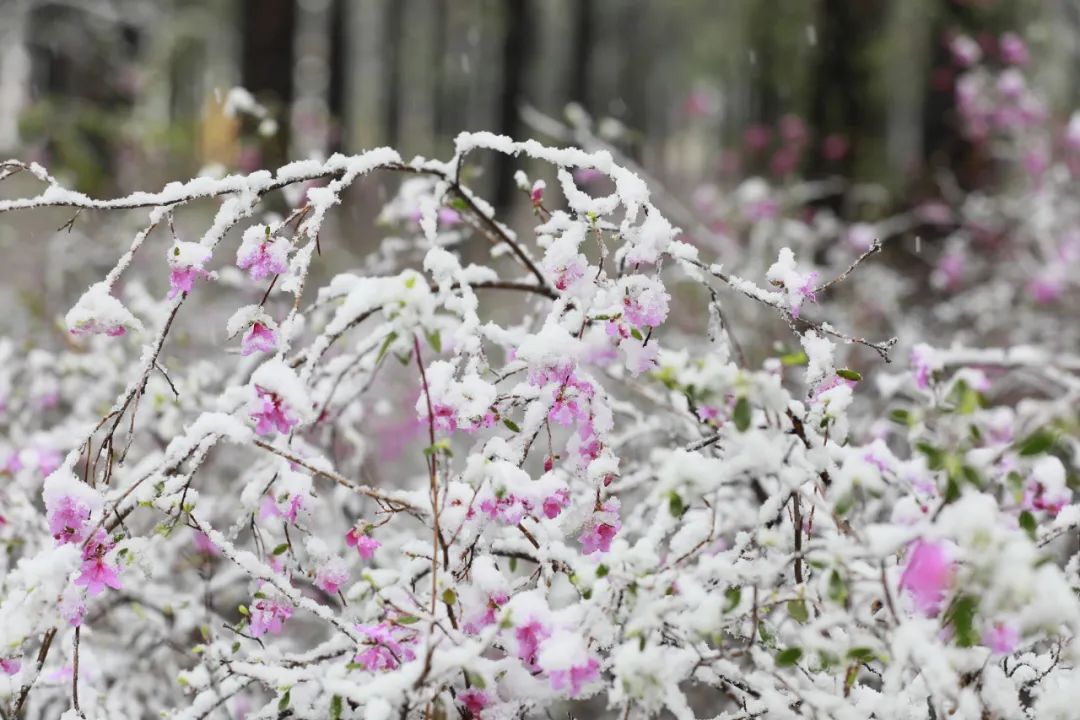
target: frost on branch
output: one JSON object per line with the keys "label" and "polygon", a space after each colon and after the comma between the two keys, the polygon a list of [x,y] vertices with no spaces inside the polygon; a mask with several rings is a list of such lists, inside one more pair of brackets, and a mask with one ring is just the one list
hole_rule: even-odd
{"label": "frost on branch", "polygon": [[[0,700],[7,716],[54,717],[80,694],[77,716],[206,718],[221,710],[253,717],[408,718],[616,717],[745,718],[1067,717],[1075,706],[1078,600],[1075,399],[1080,361],[1036,334],[1011,348],[950,346],[913,333],[887,369],[896,341],[857,336],[860,319],[832,294],[856,292],[868,308],[900,283],[869,261],[889,223],[832,229],[850,241],[838,251],[819,228],[781,215],[788,199],[760,180],[723,199],[754,241],[747,258],[682,232],[653,200],[662,193],[613,155],[477,133],[460,135],[450,160],[402,159],[389,149],[294,163],[272,172],[199,179],[108,201],[68,193],[43,171],[33,176],[49,187],[28,198],[0,202],[0,211],[55,204],[102,210],[151,209],[107,280],[93,285],[66,315],[71,333],[115,335],[142,328],[143,347],[110,339],[22,357],[4,345],[0,382],[7,438],[0,518]],[[388,237],[352,267],[340,266],[329,219],[351,205],[350,186],[401,179],[377,221]],[[511,229],[467,183],[470,157],[487,151],[515,156],[535,225]],[[212,217],[199,243],[160,238],[175,208],[213,200]],[[157,242],[156,275],[143,281],[131,259]],[[279,216],[266,209],[266,195],[286,188],[294,204]],[[938,272],[950,287],[967,276],[945,261]],[[249,97],[233,92],[230,107],[258,114]],[[1001,92],[1025,93],[1012,79]]]}

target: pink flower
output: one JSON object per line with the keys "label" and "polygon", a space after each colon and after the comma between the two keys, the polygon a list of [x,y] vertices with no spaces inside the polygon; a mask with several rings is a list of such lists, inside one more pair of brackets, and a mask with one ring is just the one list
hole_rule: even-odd
{"label": "pink flower", "polygon": [[569,493],[566,488],[560,488],[543,500],[543,511],[545,516],[549,519],[554,519],[569,505],[570,501]]}
{"label": "pink flower", "polygon": [[572,665],[569,670],[554,670],[550,672],[550,679],[552,690],[561,691],[569,685],[569,696],[574,697],[579,695],[583,686],[597,678],[599,665],[598,661],[594,658],[590,658],[584,665]]}
{"label": "pink flower", "polygon": [[259,280],[269,276],[284,273],[288,268],[287,258],[290,247],[289,242],[283,238],[272,238],[268,226],[252,226],[245,231],[241,245],[237,253],[237,266],[248,271],[252,280]]}
{"label": "pink flower", "polygon": [[636,377],[658,365],[659,346],[655,340],[647,344],[640,343],[629,337],[618,345],[625,354],[625,365],[632,376]]}
{"label": "pink flower", "polygon": [[1022,66],[1027,64],[1029,60],[1029,54],[1027,46],[1021,38],[1016,34],[1011,32],[1007,32],[1001,36],[999,46],[1002,59],[1005,63],[1013,65]]}
{"label": "pink flower", "polygon": [[85,539],[91,514],[91,508],[85,503],[70,496],[65,495],[60,498],[56,504],[51,507],[47,507],[47,515],[51,532],[55,540],[60,544],[81,542]]}
{"label": "pink flower", "polygon": [[464,624],[464,631],[470,634],[476,634],[483,628],[491,625],[495,623],[496,615],[496,611],[504,605],[510,598],[505,592],[496,592],[489,595],[487,604],[483,612],[478,614]]}
{"label": "pink flower", "polygon": [[982,637],[982,643],[996,654],[1011,654],[1019,643],[1019,631],[1015,624],[1001,621],[997,621],[985,631]]}
{"label": "pink flower", "polygon": [[299,421],[281,398],[277,395],[256,385],[256,391],[260,407],[258,411],[253,413],[252,417],[256,422],[256,434],[266,434],[274,430],[283,434],[288,433]]}
{"label": "pink flower", "polygon": [[200,531],[193,532],[193,543],[197,551],[201,554],[211,557],[220,555],[220,550],[206,534]]}
{"label": "pink flower", "polygon": [[932,373],[937,369],[932,348],[924,344],[918,344],[911,350],[911,363],[916,386],[921,389],[925,389],[929,388]]}
{"label": "pink flower", "polygon": [[536,662],[540,643],[552,634],[550,629],[542,623],[532,618],[527,624],[516,627],[514,633],[518,648],[517,655],[531,671],[538,669]]}
{"label": "pink flower", "polygon": [[623,318],[631,325],[637,328],[661,326],[668,316],[670,296],[659,282],[653,281],[647,281],[633,286],[627,286],[626,293],[623,298]]}
{"label": "pink flower", "polygon": [[961,35],[954,37],[949,46],[955,62],[962,67],[970,67],[976,64],[980,59],[982,54],[978,43],[969,37]]}
{"label": "pink flower", "polygon": [[258,599],[249,610],[250,631],[252,636],[259,637],[267,633],[274,634],[280,634],[283,629],[283,622],[289,619],[293,612],[293,607],[282,600],[274,599]]}
{"label": "pink flower", "polygon": [[352,527],[346,534],[346,544],[350,547],[356,547],[361,559],[368,560],[372,559],[374,552],[381,546],[380,542],[356,527]]}
{"label": "pink flower", "polygon": [[824,393],[837,387],[844,386],[854,389],[858,385],[856,381],[843,378],[837,375],[834,375],[821,381],[811,392],[811,397],[817,397]]}
{"label": "pink flower", "polygon": [[12,676],[18,673],[21,667],[21,660],[14,658],[0,658],[0,670],[7,675]]}
{"label": "pink flower", "polygon": [[752,151],[759,151],[767,147],[771,140],[772,132],[770,128],[764,125],[757,124],[749,126],[744,132],[743,141],[747,148]]}
{"label": "pink flower", "polygon": [[207,272],[198,268],[186,268],[184,269],[172,269],[170,272],[170,290],[168,294],[168,298],[173,298],[181,293],[188,293],[192,291],[195,279],[201,276],[209,276]]}
{"label": "pink flower", "polygon": [[72,585],[68,585],[62,594],[58,608],[60,614],[72,627],[76,627],[80,626],[87,611],[83,592]]}
{"label": "pink flower", "polygon": [[489,705],[491,701],[487,693],[478,689],[472,688],[458,693],[457,698],[457,702],[465,711],[467,720],[477,719],[478,720],[482,717],[482,711]]}
{"label": "pink flower", "polygon": [[564,265],[561,265],[555,268],[555,286],[558,290],[563,291],[577,283],[581,279],[583,278],[587,267],[587,263],[583,255],[578,254],[572,261]]}
{"label": "pink flower", "polygon": [[344,561],[339,558],[333,558],[317,570],[315,581],[317,586],[324,591],[330,594],[334,594],[338,592],[340,588],[348,579],[348,572],[346,567]]}
{"label": "pink flower", "polygon": [[432,409],[434,426],[436,430],[443,430],[449,432],[454,432],[457,428],[456,412],[454,408],[448,405],[439,403],[432,403]]}
{"label": "pink flower", "polygon": [[1062,275],[1052,272],[1046,272],[1029,280],[1026,289],[1027,295],[1036,303],[1042,305],[1048,305],[1056,302],[1061,299],[1064,291]]}
{"label": "pink flower", "polygon": [[449,208],[440,208],[437,214],[438,224],[449,228],[459,225],[462,221],[461,215],[456,210]]}
{"label": "pink flower", "polygon": [[292,524],[296,523],[299,512],[304,508],[304,496],[299,494],[291,494],[280,501],[269,495],[265,496],[262,501],[260,511],[260,519],[266,519],[276,517],[287,521]]}
{"label": "pink flower", "polygon": [[530,192],[530,200],[534,206],[539,206],[543,203],[543,198],[546,185],[543,181],[538,181],[532,185]]}
{"label": "pink flower", "polygon": [[75,585],[86,585],[88,595],[94,596],[98,594],[106,587],[121,589],[118,573],[120,567],[107,564],[104,556],[114,547],[112,542],[103,529],[99,529],[87,543],[83,551],[83,562],[80,575],[75,581]]}
{"label": "pink flower", "polygon": [[277,341],[276,332],[263,323],[256,321],[249,328],[242,339],[241,344],[241,349],[242,355],[246,356],[258,352],[271,352],[275,350],[277,345]]}
{"label": "pink flower", "polygon": [[403,627],[387,622],[377,624],[357,625],[356,629],[365,639],[366,648],[355,656],[354,661],[369,671],[390,670],[396,669],[402,662],[414,660],[416,655],[411,646],[417,642],[417,636]]}
{"label": "pink flower", "polygon": [[912,595],[917,610],[925,616],[934,616],[939,612],[945,593],[954,573],[954,567],[945,544],[940,542],[934,543],[916,539],[909,549],[907,564],[900,578],[899,587]]}
{"label": "pink flower", "polygon": [[934,271],[932,278],[938,286],[947,291],[953,291],[959,288],[963,280],[965,272],[965,259],[958,253],[949,253],[941,256]]}
{"label": "pink flower", "polygon": [[825,137],[822,144],[822,156],[828,161],[835,162],[843,159],[849,153],[850,143],[844,134],[834,133]]}
{"label": "pink flower", "polygon": [[817,280],[819,275],[816,271],[811,271],[803,278],[803,282],[797,288],[791,302],[791,312],[792,316],[797,318],[800,316],[802,304],[807,301],[812,302],[817,302],[815,289]]}
{"label": "pink flower", "polygon": [[582,544],[582,553],[588,555],[594,552],[608,552],[612,541],[621,528],[621,522],[618,515],[619,505],[617,498],[609,498],[591,517],[586,528],[578,539]]}
{"label": "pink flower", "polygon": [[173,298],[182,293],[188,293],[192,290],[195,279],[201,276],[208,278],[209,274],[204,268],[204,264],[211,258],[211,251],[201,244],[192,242],[176,242],[168,256],[168,261],[170,265],[170,290],[167,297]]}

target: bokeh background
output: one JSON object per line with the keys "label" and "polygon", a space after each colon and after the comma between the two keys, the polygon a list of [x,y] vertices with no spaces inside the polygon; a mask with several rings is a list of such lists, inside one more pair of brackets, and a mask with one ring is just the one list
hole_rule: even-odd
{"label": "bokeh background", "polygon": [[[1004,171],[990,144],[970,142],[957,118],[955,81],[960,71],[949,45],[959,34],[973,37],[990,57],[1006,31],[1023,37],[1033,58],[1024,71],[1046,100],[1049,122],[1063,128],[1080,95],[1080,2],[1068,0],[0,0],[0,156],[41,162],[73,188],[101,197],[154,188],[215,166],[224,172],[272,168],[290,160],[391,144],[403,154],[448,157],[458,131],[483,129],[550,142],[595,142],[612,146],[663,188],[662,209],[687,230],[727,231],[708,206],[756,175],[778,188],[821,181],[808,208],[826,208],[844,223],[878,220],[940,198],[948,191],[970,192],[998,183]],[[109,267],[142,218],[112,228],[86,218],[58,233],[71,214],[37,212],[8,217],[0,226],[0,299],[8,308],[3,324],[50,320],[63,311],[100,269]],[[390,190],[365,185],[342,208],[334,250],[358,256],[374,247],[378,233],[370,221]],[[529,218],[528,199],[514,188],[511,160],[477,156],[478,175],[470,183],[505,214]],[[246,87],[266,110],[264,118],[226,112],[228,91]],[[33,180],[14,178],[1,190],[4,197],[32,191]],[[910,262],[907,277],[930,276],[936,260]],[[917,241],[931,243],[953,230],[921,227]]]}

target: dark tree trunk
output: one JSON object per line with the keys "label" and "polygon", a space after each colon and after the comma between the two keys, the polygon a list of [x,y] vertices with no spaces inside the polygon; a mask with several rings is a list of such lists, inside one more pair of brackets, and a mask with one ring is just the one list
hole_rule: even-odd
{"label": "dark tree trunk", "polygon": [[575,0],[576,12],[574,26],[576,30],[572,45],[573,58],[570,68],[569,99],[581,105],[587,112],[591,112],[589,89],[589,76],[590,54],[594,38],[594,15],[593,0]]}
{"label": "dark tree trunk", "polygon": [[404,0],[390,0],[386,6],[384,34],[381,40],[385,66],[384,99],[384,126],[386,143],[392,147],[397,145],[400,133],[401,93],[400,93],[402,65],[400,47],[401,43],[405,5]]}
{"label": "dark tree trunk", "polygon": [[[519,106],[521,102],[526,62],[529,52],[529,24],[527,0],[507,0],[505,4],[504,25],[505,30],[502,54],[502,75],[498,111],[498,125],[500,133],[519,139],[521,134]],[[497,158],[494,176],[494,201],[496,207],[505,211],[512,203],[515,189],[513,180],[514,166],[513,158],[500,154]]]}
{"label": "dark tree trunk", "polygon": [[[287,111],[293,97],[294,35],[296,16],[295,0],[244,0],[243,9],[242,75],[243,86],[258,97],[261,102],[274,109],[278,117],[287,117]],[[272,145],[267,147],[268,157],[263,159],[271,167],[286,160],[289,128],[283,123]]]}

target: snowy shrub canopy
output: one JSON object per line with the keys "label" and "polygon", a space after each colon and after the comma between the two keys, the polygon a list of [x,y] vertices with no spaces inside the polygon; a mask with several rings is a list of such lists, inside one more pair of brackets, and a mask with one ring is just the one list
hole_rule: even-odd
{"label": "snowy shrub canopy", "polygon": [[[206,176],[104,201],[67,190],[41,166],[8,161],[0,176],[31,175],[38,190],[0,201],[0,214],[65,207],[106,225],[119,215],[140,223],[113,269],[90,285],[63,318],[65,343],[49,351],[6,338],[0,380],[7,445],[0,490],[0,705],[6,718],[466,718],[571,717],[782,718],[1074,718],[1080,705],[1077,465],[1080,376],[1076,323],[1060,316],[1077,298],[1079,130],[1067,127],[1065,162],[1048,160],[1058,130],[1038,116],[1001,119],[1013,104],[1031,108],[1019,70],[974,68],[960,86],[971,131],[998,134],[1032,178],[868,226],[799,216],[813,189],[751,180],[717,204],[725,232],[676,227],[643,177],[605,151],[560,148],[483,133],[460,135],[450,160],[404,160],[390,148],[222,178]],[[320,267],[329,236],[320,232],[355,183],[393,181],[398,191],[374,219],[393,233],[354,270]],[[941,300],[929,302],[877,256],[892,237],[920,222],[952,227],[949,241],[932,253]],[[518,186],[535,219],[528,234],[513,231],[469,185],[473,159],[490,152],[519,158]],[[209,323],[218,342],[185,356],[178,326]],[[213,219],[184,240],[174,220],[189,206],[211,206]],[[779,322],[789,340],[775,349],[753,338]],[[882,337],[860,334],[861,314],[876,314]]]}

